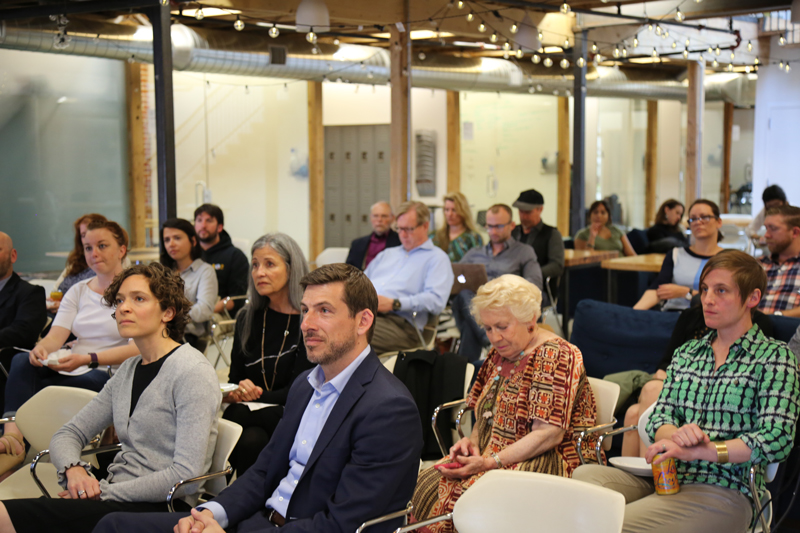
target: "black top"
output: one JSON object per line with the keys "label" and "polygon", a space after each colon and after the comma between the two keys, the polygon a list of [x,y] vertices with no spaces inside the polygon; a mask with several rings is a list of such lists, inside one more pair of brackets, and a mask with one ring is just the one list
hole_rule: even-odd
{"label": "black top", "polygon": [[[229,296],[239,296],[247,293],[250,264],[245,254],[234,246],[228,233],[224,229],[220,234],[220,239],[218,243],[202,253],[202,260],[210,264],[215,270],[218,282],[218,295],[222,298]],[[243,304],[237,303],[236,310]]]}
{"label": "black top", "polygon": [[157,376],[165,360],[181,346],[181,344],[173,349],[164,356],[154,362],[144,365],[142,360],[138,362],[134,372],[131,396],[131,403],[129,416],[132,416],[139,399],[141,395],[147,387]]}
{"label": "black top", "polygon": [[[701,304],[682,311],[678,319],[663,357],[657,368],[665,371],[671,362],[674,352],[683,344],[693,339],[699,339],[712,330],[705,323]],[[759,311],[755,311],[753,318],[753,322],[759,326],[766,337],[773,337],[773,326],[770,317]]]}
{"label": "black top", "polygon": [[652,243],[667,238],[677,239],[685,244],[689,244],[689,240],[685,234],[682,227],[678,225],[658,224],[654,224],[653,226],[647,229],[647,234],[648,240]]}
{"label": "black top", "polygon": [[16,346],[24,348],[33,348],[42,329],[45,325],[47,320],[47,313],[45,303],[45,291],[43,287],[33,285],[21,279],[17,273],[13,272],[0,293],[0,349]]}
{"label": "black top", "polygon": [[[262,325],[264,318],[264,310],[258,310],[255,314],[250,336],[246,345],[248,353],[243,352],[240,333],[241,322],[244,316],[244,311],[238,316],[231,356],[231,363],[228,382],[236,384],[245,379],[249,379],[264,391],[258,402],[284,405],[290,388],[297,375],[315,366],[308,361],[300,330],[301,315],[287,315],[267,308],[266,327],[264,338],[264,371],[262,375],[261,356]],[[289,334],[286,339],[280,360],[277,356],[289,321]],[[269,391],[267,385],[273,389]],[[277,359],[277,368],[274,366]]]}

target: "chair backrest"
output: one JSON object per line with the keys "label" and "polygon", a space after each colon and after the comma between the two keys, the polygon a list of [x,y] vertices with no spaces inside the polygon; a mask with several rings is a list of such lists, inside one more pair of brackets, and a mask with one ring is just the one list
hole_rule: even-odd
{"label": "chair backrest", "polygon": [[16,413],[16,423],[26,439],[31,445],[32,450],[41,451],[49,448],[50,441],[55,432],[68,422],[96,396],[96,392],[80,388],[57,386],[49,386],[44,388],[23,404]]}
{"label": "chair backrest", "polygon": [[394,369],[397,359],[397,354],[385,357],[380,357],[381,362],[386,369],[393,373]]}
{"label": "chair backrest", "polygon": [[[539,473],[498,470],[492,470],[483,476],[457,500],[454,510],[454,524],[459,533],[483,533],[490,531],[509,533],[527,533],[531,531],[556,531],[560,533],[582,533],[589,531],[596,533],[619,533],[622,528],[625,506],[625,500],[621,493],[595,485],[572,479]],[[569,501],[580,501],[580,512],[563,513],[563,504]]]}
{"label": "chair backrest", "polygon": [[344,263],[346,260],[349,252],[349,248],[343,247],[330,247],[324,249],[316,258],[315,265],[318,268],[327,264],[338,263]]}
{"label": "chair backrest", "polygon": [[[217,441],[210,468],[210,472],[217,472],[226,469],[228,459],[239,439],[243,430],[239,424],[223,419],[218,419],[218,430]],[[204,491],[210,494],[217,495],[227,486],[227,478],[224,476],[208,480],[204,487]]]}
{"label": "chair backrest", "polygon": [[620,392],[620,386],[616,383],[595,378],[589,377],[588,379],[593,391],[597,410],[597,424],[605,424],[611,422],[613,418],[616,405]]}
{"label": "chair backrest", "polygon": [[656,403],[653,403],[641,413],[637,426],[638,433],[642,441],[648,446],[652,444],[652,442],[647,433],[646,430],[647,423],[655,407]]}

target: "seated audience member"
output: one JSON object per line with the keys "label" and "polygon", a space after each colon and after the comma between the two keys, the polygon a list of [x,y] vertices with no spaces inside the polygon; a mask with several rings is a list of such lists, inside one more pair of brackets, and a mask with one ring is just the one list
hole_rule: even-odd
{"label": "seated audience member", "polygon": [[[363,273],[350,264],[328,264],[304,276],[300,283],[305,288],[301,304],[303,315],[301,327],[310,361],[318,366],[302,374],[291,386],[282,422],[254,465],[213,500],[188,513],[133,515],[126,513],[106,516],[94,533],[125,532],[183,532],[262,531],[283,527],[288,531],[320,532],[352,532],[367,520],[405,507],[413,491],[422,444],[421,422],[417,408],[406,387],[381,365],[369,343],[373,330],[378,301],[375,289]],[[399,518],[370,528],[380,533],[392,532],[401,525]]]}
{"label": "seated audience member", "polygon": [[593,249],[605,251],[620,251],[626,256],[632,256],[637,255],[625,234],[611,223],[610,209],[604,200],[597,200],[589,208],[590,220],[590,225],[579,231],[575,236],[575,250]]}
{"label": "seated audience member", "polygon": [[790,349],[794,353],[796,358],[800,359],[800,328],[799,326],[795,333],[790,340],[788,344]]}
{"label": "seated audience member", "polygon": [[519,242],[533,246],[537,260],[541,268],[544,279],[551,278],[551,288],[555,294],[556,285],[555,280],[562,275],[564,268],[564,245],[563,238],[558,229],[544,223],[541,216],[544,206],[544,197],[533,188],[522,192],[512,205],[519,210],[520,225],[513,228],[511,236]]}
{"label": "seated audience member", "polygon": [[[90,223],[83,241],[87,264],[96,272],[95,277],[76,283],[65,295],[48,334],[28,353],[19,353],[13,358],[5,392],[5,417],[14,416],[17,409],[37,392],[46,386],[57,385],[84,388],[99,392],[109,378],[107,370],[98,366],[118,365],[139,352],[137,346],[121,336],[109,309],[102,302],[102,296],[117,275],[123,271],[122,261],[126,254],[128,239],[125,230],[112,221]],[[7,472],[23,461],[25,454],[22,435],[15,423],[4,424],[4,436],[0,441],[0,474]],[[77,339],[70,351],[57,353],[68,339],[71,332]]]}
{"label": "seated audience member", "polygon": [[[663,356],[652,379],[632,393],[638,397],[638,402],[629,407],[626,412],[624,426],[637,425],[641,414],[651,405],[656,402],[663,387],[663,381],[666,377],[666,371],[672,361],[675,351],[688,341],[702,338],[712,331],[705,323],[702,305],[698,304],[682,311],[677,321]],[[638,432],[627,432],[623,434],[622,456],[645,456],[647,447],[639,437]],[[753,322],[757,324],[766,337],[773,338],[773,327],[769,316],[756,310],[753,314]]]}
{"label": "seated audience member", "polygon": [[218,296],[218,286],[217,277],[213,268],[202,260],[202,249],[198,242],[194,227],[188,220],[175,218],[168,220],[162,225],[160,239],[161,244],[160,263],[177,272],[183,280],[185,295],[192,305],[188,315],[189,319],[185,332],[185,339],[194,348],[203,352],[207,342],[200,340],[208,331],[210,321],[213,317],[214,309]]}
{"label": "seated audience member", "polygon": [[[467,398],[467,406],[474,408],[476,422],[471,435],[460,440],[450,450],[450,454],[432,467],[420,472],[413,500],[415,518],[420,521],[453,511],[457,499],[487,471],[497,469],[536,472],[568,477],[580,463],[576,427],[595,425],[596,416],[595,400],[584,369],[581,353],[575,346],[536,325],[540,315],[541,291],[535,285],[515,275],[504,275],[481,286],[473,302],[473,313],[486,330],[493,347]],[[430,527],[433,532],[453,532],[452,522],[448,521]],[[593,443],[586,443],[585,460],[596,461]],[[452,469],[438,466],[452,461],[462,465]]]}
{"label": "seated audience member", "polygon": [[774,207],[789,206],[785,192],[779,185],[772,185],[765,188],[762,194],[763,207],[755,216],[752,221],[747,227],[746,232],[750,237],[756,237],[765,223],[766,214],[769,209]]}
{"label": "seated audience member", "polygon": [[[243,427],[243,433],[228,460],[240,477],[255,461],[268,442],[282,416],[291,384],[302,372],[313,367],[307,358],[300,328],[300,302],[302,295],[300,280],[308,271],[306,260],[297,243],[287,234],[275,233],[260,237],[252,246],[252,263],[248,294],[248,303],[238,315],[231,355],[231,363],[228,381],[240,387],[224,397],[223,402],[230,403],[223,416]],[[240,402],[252,402],[276,405],[253,410]]]}
{"label": "seated audience member", "polygon": [[400,246],[400,240],[398,234],[391,228],[394,218],[390,205],[384,201],[380,201],[372,205],[370,212],[370,220],[373,230],[371,234],[352,241],[346,263],[362,270],[366,268],[379,253],[385,249]]}
{"label": "seated audience member", "polygon": [[664,202],[660,207],[656,215],[654,225],[647,229],[647,236],[649,243],[649,250],[656,253],[663,253],[668,251],[675,247],[683,247],[689,245],[689,241],[681,224],[685,209],[683,205],[679,200],[671,199]]}
{"label": "seated audience member", "polygon": [[474,223],[468,201],[461,192],[453,192],[444,196],[444,214],[445,224],[437,231],[429,235],[434,245],[442,249],[448,256],[452,262],[458,262],[469,250],[483,245],[483,240]]}
{"label": "seated audience member", "polygon": [[[95,272],[87,265],[84,254],[82,239],[85,235],[89,224],[94,221],[104,222],[108,219],[102,215],[98,214],[85,214],[77,219],[73,224],[74,230],[74,248],[70,251],[65,268],[57,279],[55,285],[55,292],[60,292],[62,297],[75,283],[95,276]],[[54,316],[58,309],[60,304],[60,299],[52,299],[51,295],[47,295],[47,310]]]}
{"label": "seated audience member", "polygon": [[194,226],[203,251],[202,259],[215,269],[218,282],[218,289],[220,300],[215,304],[214,312],[220,313],[225,306],[229,310],[240,309],[243,304],[229,301],[226,306],[224,299],[230,296],[240,296],[246,294],[249,265],[246,255],[240,250],[234,246],[228,233],[224,229],[224,216],[222,211],[218,206],[211,204],[203,204],[194,211]]}
{"label": "seated audience member", "polygon": [[[102,296],[109,314],[112,306],[120,335],[134,340],[142,354],[125,361],[96,397],[52,437],[50,448],[51,460],[57,470],[59,484],[65,489],[58,498],[17,499],[0,502],[0,530],[19,533],[52,531],[91,532],[102,516],[115,512],[167,512],[166,496],[174,484],[181,480],[202,475],[208,471],[214,450],[217,430],[216,416],[221,397],[217,376],[213,368],[203,355],[186,344],[180,344],[191,304],[184,296],[181,279],[161,264],[133,266],[115,279]],[[108,468],[109,479],[97,480],[92,474],[91,465],[81,459],[81,451],[93,437],[111,425],[115,426],[122,448]],[[191,505],[196,501],[197,484],[179,492]]]}
{"label": "seated audience member", "polygon": [[[510,236],[514,227],[511,208],[504,204],[496,204],[488,209],[486,215],[486,226],[490,240],[489,244],[470,250],[459,263],[466,264],[485,264],[488,279],[491,280],[505,274],[514,274],[522,277],[542,290],[543,286],[542,271],[538,262],[536,253],[532,247],[518,242]],[[468,289],[463,289],[453,300],[451,305],[456,324],[461,334],[461,341],[458,353],[473,363],[479,359],[483,347],[488,347],[490,343],[485,332],[477,323],[470,310],[471,303],[476,293]]]}
{"label": "seated audience member", "polygon": [[[711,258],[703,269],[700,282],[703,311],[706,325],[714,330],[701,339],[689,341],[677,350],[667,371],[664,386],[647,425],[647,432],[654,443],[647,450],[647,463],[659,463],[668,458],[675,458],[680,492],[665,497],[654,494],[653,478],[637,477],[618,469],[591,465],[581,466],[574,472],[574,478],[603,486],[622,493],[627,501],[623,532],[672,531],[746,531],[753,517],[751,500],[761,497],[765,488],[764,471],[767,464],[786,460],[792,447],[799,405],[800,390],[796,358],[783,342],[768,339],[751,320],[766,285],[766,275],[756,260],[741,251],[727,250]],[[748,481],[749,468],[757,466],[756,484],[758,493],[752,495]]]}
{"label": "seated audience member", "polygon": [[699,292],[699,278],[703,267],[710,258],[723,250],[717,243],[723,238],[720,232],[721,222],[719,208],[713,201],[698,199],[690,206],[688,219],[694,240],[694,245],[683,247],[676,247],[666,254],[659,274],[635,305],[633,309],[648,310],[661,303],[661,311],[679,311],[689,307],[693,296]]}
{"label": "seated audience member", "polygon": [[760,261],[767,274],[767,287],[759,306],[763,313],[800,317],[800,208],[786,205],[769,209],[765,218],[766,242],[770,253],[762,256]]}
{"label": "seated audience member", "polygon": [[47,320],[45,304],[45,292],[43,287],[30,284],[13,271],[13,267],[17,260],[17,252],[9,235],[0,231],[0,350],[8,348],[19,347],[28,349],[33,347]]}
{"label": "seated audience member", "polygon": [[419,336],[417,332],[423,330],[431,313],[438,315],[446,305],[454,279],[452,268],[448,257],[441,249],[437,248],[427,236],[430,216],[428,208],[420,202],[406,202],[400,206],[396,225],[403,246],[387,249],[380,253],[364,272],[378,291],[378,312],[374,336],[371,343],[377,353],[415,348],[419,346]]}

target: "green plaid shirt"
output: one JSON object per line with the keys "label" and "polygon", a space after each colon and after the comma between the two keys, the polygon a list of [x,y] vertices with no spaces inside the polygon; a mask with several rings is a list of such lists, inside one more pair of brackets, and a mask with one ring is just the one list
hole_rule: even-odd
{"label": "green plaid shirt", "polygon": [[712,331],[700,339],[690,340],[677,349],[668,370],[663,389],[647,426],[647,432],[653,440],[660,425],[669,424],[679,427],[694,422],[715,442],[740,438],[752,451],[749,461],[741,464],[700,461],[687,462],[676,460],[680,484],[702,483],[713,484],[739,491],[752,498],[748,484],[749,470],[753,464],[761,465],[755,480],[760,495],[764,489],[764,469],[767,464],[786,460],[792,447],[800,400],[797,360],[785,343],[766,338],[756,324],[731,346],[726,362],[715,372],[715,361],[711,344],[717,333]]}

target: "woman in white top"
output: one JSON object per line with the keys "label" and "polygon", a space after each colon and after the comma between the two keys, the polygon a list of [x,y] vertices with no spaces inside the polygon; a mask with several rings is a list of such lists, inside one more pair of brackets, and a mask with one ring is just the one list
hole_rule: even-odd
{"label": "woman in white top", "polygon": [[[12,361],[5,393],[5,417],[14,416],[18,408],[42,388],[52,385],[70,386],[100,391],[109,378],[106,366],[116,366],[140,352],[135,344],[120,336],[116,323],[108,307],[102,304],[103,293],[123,269],[122,262],[127,252],[128,237],[124,229],[112,221],[92,221],[83,240],[85,257],[88,265],[96,273],[96,277],[76,283],[64,297],[48,334],[30,352],[17,354]],[[15,423],[7,423],[0,441],[0,474],[4,474],[23,461],[25,453],[22,435]],[[54,357],[49,356],[62,348],[71,333],[77,337],[68,353]]]}
{"label": "woman in white top", "polygon": [[162,226],[160,240],[160,263],[180,274],[184,282],[184,295],[193,304],[189,313],[189,322],[186,327],[184,338],[193,347],[202,352],[205,348],[205,341],[200,340],[207,331],[208,325],[213,316],[215,306],[218,296],[218,281],[213,267],[201,259],[202,251],[194,227],[189,221],[177,218],[167,220]]}

